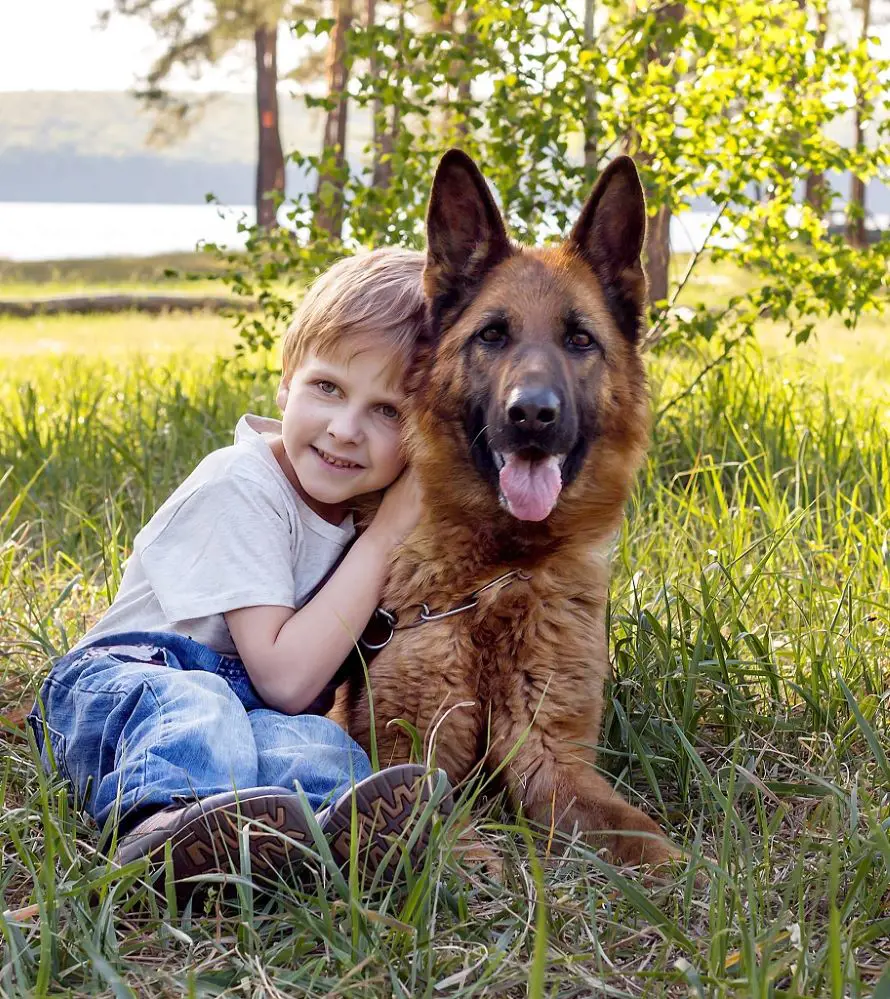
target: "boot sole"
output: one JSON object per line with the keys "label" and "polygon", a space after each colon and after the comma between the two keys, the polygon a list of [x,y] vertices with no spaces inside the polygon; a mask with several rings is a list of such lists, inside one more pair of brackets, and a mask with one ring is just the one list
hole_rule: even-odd
{"label": "boot sole", "polygon": [[[354,854],[365,870],[374,874],[383,866],[385,878],[392,879],[403,855],[402,849],[392,849],[394,841],[401,839],[406,845],[427,805],[434,796],[439,799],[436,808],[440,816],[446,817],[454,807],[452,790],[443,771],[430,773],[425,766],[407,764],[392,767],[371,775],[344,795],[330,809],[321,822],[335,862],[341,867],[348,867]],[[427,819],[410,849],[409,858],[412,867],[417,869],[429,844],[431,822]],[[353,807],[356,813],[358,840],[355,850],[351,849]]]}

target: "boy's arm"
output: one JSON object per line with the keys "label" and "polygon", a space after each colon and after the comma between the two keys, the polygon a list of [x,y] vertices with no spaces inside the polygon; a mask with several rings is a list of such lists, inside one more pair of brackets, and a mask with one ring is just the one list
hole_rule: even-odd
{"label": "boy's arm", "polygon": [[280,606],[256,606],[227,611],[225,617],[234,643],[257,692],[271,708],[294,715],[308,707],[339,668],[359,637],[377,605],[387,577],[391,553],[416,523],[420,499],[412,477],[404,476],[388,491],[370,527],[357,539],[325,586],[299,611]]}

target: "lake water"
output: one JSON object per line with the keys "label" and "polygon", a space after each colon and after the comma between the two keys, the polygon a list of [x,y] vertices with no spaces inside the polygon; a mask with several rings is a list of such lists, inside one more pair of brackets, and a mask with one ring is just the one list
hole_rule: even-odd
{"label": "lake water", "polygon": [[200,239],[225,243],[234,247],[243,245],[244,240],[237,235],[238,219],[253,220],[254,210],[248,206],[223,210],[214,205],[47,203],[0,203],[0,257],[19,261],[114,256],[144,256],[169,252],[193,250]]}
{"label": "lake water", "polygon": [[[193,250],[200,239],[236,248],[243,246],[245,238],[237,232],[239,219],[251,224],[255,212],[250,206],[235,206],[224,209],[215,205],[16,203],[0,203],[0,257],[19,261],[117,256],[139,256]],[[689,212],[672,220],[671,241],[675,252],[687,252],[697,249],[708,232],[713,216],[703,212]]]}

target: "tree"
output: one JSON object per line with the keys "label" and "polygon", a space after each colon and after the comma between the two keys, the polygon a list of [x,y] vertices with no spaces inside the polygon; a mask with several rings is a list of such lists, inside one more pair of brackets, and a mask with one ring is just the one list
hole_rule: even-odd
{"label": "tree", "polygon": [[[753,4],[743,0],[637,0],[598,0],[595,42],[574,6],[559,0],[472,0],[472,31],[429,28],[429,6],[417,0],[378,4],[367,24],[353,23],[347,47],[351,62],[350,99],[359,107],[376,108],[401,124],[393,138],[386,189],[375,187],[371,170],[378,141],[367,149],[367,169],[343,174],[344,241],[323,241],[305,220],[318,210],[318,192],[303,198],[296,211],[300,234],[269,267],[268,256],[258,260],[247,285],[243,258],[238,261],[238,280],[262,301],[269,332],[288,317],[291,305],[275,288],[284,276],[314,273],[347,249],[380,244],[422,245],[426,199],[435,164],[463,121],[468,123],[460,143],[483,166],[515,235],[528,242],[546,241],[565,231],[590,189],[590,178],[611,159],[630,135],[653,213],[668,221],[699,201],[715,206],[716,218],[686,276],[702,259],[729,260],[749,273],[745,286],[722,303],[679,312],[671,306],[685,278],[666,281],[656,293],[650,346],[694,342],[722,357],[752,332],[761,315],[781,316],[791,337],[805,341],[822,316],[836,312],[851,326],[864,309],[883,309],[890,237],[862,252],[833,235],[813,206],[800,203],[800,189],[813,171],[834,170],[868,177],[890,163],[890,146],[881,130],[870,148],[847,149],[829,137],[848,112],[850,79],[861,80],[869,114],[879,117],[877,103],[887,105],[890,62],[832,40],[819,42],[798,0]],[[467,0],[435,0],[434,17],[466,25]],[[249,342],[268,343],[271,333],[259,334],[262,318],[250,317]],[[649,237],[665,247],[666,224]]]}
{"label": "tree", "polygon": [[[597,95],[592,81],[588,81],[585,85],[584,165],[588,176],[588,183],[594,184],[599,160],[598,148]],[[584,0],[584,53],[592,52],[596,43],[596,7],[595,0]]]}
{"label": "tree", "polygon": [[[671,250],[670,243],[670,226],[673,212],[670,201],[659,196],[658,186],[654,182],[653,171],[649,170],[646,192],[650,210],[645,250],[645,261],[650,301],[654,303],[667,301],[669,291]],[[658,7],[654,13],[650,43],[647,48],[644,72],[661,76],[665,64],[673,55],[672,45],[675,37],[679,32],[684,10],[683,2],[671,2]],[[639,151],[639,129],[636,125],[625,138],[625,150],[631,153],[637,153],[643,164],[649,167],[657,152]],[[631,7],[634,17],[639,15],[637,4],[631,0]]]}
{"label": "tree", "polygon": [[255,198],[258,227],[268,230],[276,224],[277,201],[285,197],[285,164],[280,132],[277,86],[278,80],[277,57],[277,23],[256,26],[254,33],[256,76],[256,100],[258,131],[257,176]]}
{"label": "tree", "polygon": [[[381,77],[381,50],[385,40],[377,37],[377,0],[367,0],[366,25],[366,36],[370,41],[368,61],[368,70],[374,96],[371,106],[373,132],[371,152],[372,162],[371,188],[383,192],[388,188],[391,178],[393,149],[401,124],[399,106],[390,107],[380,98],[378,84]],[[403,13],[405,8],[400,4],[398,19],[396,23],[396,35],[400,35],[404,28]]]}
{"label": "tree", "polygon": [[104,23],[113,15],[142,17],[167,48],[150,69],[137,93],[158,115],[152,137],[159,141],[170,141],[191,125],[207,100],[172,94],[166,87],[171,71],[180,66],[196,75],[244,42],[252,42],[256,74],[256,95],[258,138],[256,196],[257,224],[266,231],[276,224],[276,209],[285,192],[284,157],[280,134],[278,100],[277,32],[279,23],[306,17],[312,12],[312,4],[283,0],[217,0],[201,3],[196,0],[113,0],[113,7],[101,16]]}
{"label": "tree", "polygon": [[[830,207],[831,197],[831,192],[825,177],[825,170],[817,167],[808,172],[805,180],[804,201],[818,217],[822,218]],[[828,10],[822,8],[821,4],[814,4],[813,16],[816,24],[813,29],[816,49],[820,52],[824,50],[828,33]],[[802,11],[809,13],[807,0],[798,0]]]}
{"label": "tree", "polygon": [[346,42],[354,19],[353,0],[335,0],[334,26],[331,36],[327,74],[328,107],[316,191],[318,202],[316,214],[316,227],[333,239],[340,239],[343,215],[343,193],[347,178],[346,141],[349,103],[347,90],[350,63]]}
{"label": "tree", "polygon": [[[847,239],[851,246],[861,249],[867,246],[867,238],[865,224],[865,203],[866,181],[859,170],[854,170],[852,176],[846,233]],[[856,153],[861,155],[865,150],[865,124],[869,108],[866,83],[863,79],[857,77],[855,91],[855,130],[854,141]],[[866,48],[871,27],[871,0],[862,0],[859,4],[862,16],[862,30],[859,44],[861,48]]]}

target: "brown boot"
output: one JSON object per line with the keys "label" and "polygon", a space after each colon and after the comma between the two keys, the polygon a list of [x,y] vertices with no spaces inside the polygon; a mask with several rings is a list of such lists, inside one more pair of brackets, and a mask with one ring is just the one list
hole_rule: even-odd
{"label": "brown boot", "polygon": [[[276,786],[218,793],[188,805],[165,807],[148,816],[121,839],[113,859],[120,867],[146,855],[163,862],[165,844],[170,840],[173,872],[176,882],[209,873],[241,871],[241,834],[246,825],[251,874],[259,878],[273,881],[299,870],[303,864],[303,852],[295,843],[312,845],[313,837],[299,798],[296,794]],[[186,884],[177,889],[180,897],[187,896],[196,885]]]}
{"label": "brown boot", "polygon": [[342,867],[348,866],[352,855],[351,842],[352,815],[355,810],[358,838],[355,854],[364,871],[373,876],[385,861],[384,880],[391,881],[402,855],[400,847],[392,848],[398,839],[409,851],[410,864],[414,869],[419,866],[429,842],[431,812],[437,811],[444,818],[453,809],[453,793],[445,771],[439,770],[430,772],[424,765],[403,764],[391,767],[373,774],[350,789],[334,804],[317,816],[331,849],[334,860]]}

